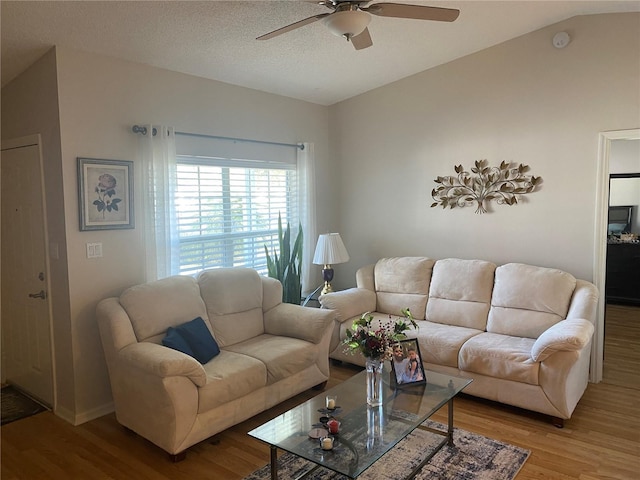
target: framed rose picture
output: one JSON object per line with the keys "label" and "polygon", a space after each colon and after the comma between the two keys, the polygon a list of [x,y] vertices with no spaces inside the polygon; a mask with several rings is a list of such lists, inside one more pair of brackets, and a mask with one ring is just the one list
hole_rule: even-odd
{"label": "framed rose picture", "polygon": [[398,342],[392,345],[392,358],[391,362],[393,379],[397,388],[413,385],[423,385],[427,383],[418,343],[416,339],[406,339]]}
{"label": "framed rose picture", "polygon": [[78,176],[80,231],[116,229],[129,229],[134,228],[133,187],[133,161],[92,159],[88,158],[78,158]]}

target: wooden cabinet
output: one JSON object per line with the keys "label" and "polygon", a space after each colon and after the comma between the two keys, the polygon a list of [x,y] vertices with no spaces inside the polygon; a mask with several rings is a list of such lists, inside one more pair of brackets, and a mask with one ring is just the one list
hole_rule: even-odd
{"label": "wooden cabinet", "polygon": [[607,303],[640,305],[640,243],[609,243],[607,247],[606,297]]}

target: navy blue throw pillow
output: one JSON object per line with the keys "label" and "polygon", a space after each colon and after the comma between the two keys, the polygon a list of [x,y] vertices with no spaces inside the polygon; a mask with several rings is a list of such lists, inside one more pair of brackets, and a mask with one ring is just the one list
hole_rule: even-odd
{"label": "navy blue throw pillow", "polygon": [[201,317],[198,317],[193,320],[175,327],[175,331],[183,338],[191,350],[193,357],[201,363],[205,364],[221,352],[217,343]]}
{"label": "navy blue throw pillow", "polygon": [[165,336],[162,341],[163,345],[186,354],[190,356],[194,357],[194,353],[193,351],[187,342],[174,327],[169,327]]}

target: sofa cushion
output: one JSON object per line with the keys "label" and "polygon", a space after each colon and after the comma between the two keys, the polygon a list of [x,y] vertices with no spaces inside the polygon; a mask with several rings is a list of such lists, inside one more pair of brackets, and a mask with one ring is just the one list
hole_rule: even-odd
{"label": "sofa cushion", "polygon": [[198,390],[198,412],[201,413],[239,398],[265,386],[267,382],[267,373],[265,364],[255,358],[222,349],[220,354],[204,365],[207,379],[206,385]]}
{"label": "sofa cushion", "polygon": [[162,340],[162,345],[175,350],[179,351],[188,355],[195,358],[194,352],[193,351],[186,340],[182,337],[174,327],[169,327],[165,336]]}
{"label": "sofa cushion", "polygon": [[264,334],[234,345],[230,346],[226,350],[254,358],[265,364],[267,372],[267,384],[271,384],[300,372],[310,366],[316,363],[318,352],[316,345],[300,339]]}
{"label": "sofa cushion", "polygon": [[531,350],[534,340],[529,338],[516,337],[491,333],[482,333],[468,340],[460,349],[459,360],[459,370],[475,373],[497,378],[530,384],[538,386],[539,370],[539,363],[531,360]]}
{"label": "sofa cushion", "polygon": [[[220,353],[219,347],[202,318],[199,317],[191,321],[168,329],[167,336],[162,340],[163,345],[176,349],[193,357],[201,363],[206,363]],[[176,335],[184,340],[184,343],[176,339]],[[187,351],[183,350],[186,343]]]}
{"label": "sofa cushion", "polygon": [[375,283],[375,288],[377,295],[377,301],[376,312],[400,315],[402,309],[409,308],[416,319],[425,319],[425,314],[432,269],[435,261],[425,257],[398,257],[380,259],[375,265],[374,269]]}
{"label": "sofa cushion", "polygon": [[442,324],[426,321],[420,323],[420,327],[418,340],[422,356],[422,360],[428,364],[432,364],[452,367],[457,369],[459,352],[463,344],[471,338],[484,332],[483,331],[469,328]]}
{"label": "sofa cushion", "polygon": [[262,306],[263,298],[263,286],[260,276],[255,270],[247,268],[222,268],[202,271],[197,277],[201,295],[205,305],[214,336],[221,347],[232,345],[260,335],[264,333],[263,312]]}
{"label": "sofa cushion", "polygon": [[158,344],[168,328],[187,322],[197,317],[207,318],[205,305],[200,295],[200,290],[195,279],[189,276],[173,276],[145,284],[133,286],[123,292],[118,300],[127,313],[138,341],[145,341],[157,336]]}
{"label": "sofa cushion", "polygon": [[566,318],[572,295],[576,285],[576,280],[572,275],[559,270],[520,264],[507,264],[497,268],[495,274],[495,280],[487,327],[487,332],[523,337],[536,338],[551,326]]}
{"label": "sofa cushion", "polygon": [[491,301],[496,265],[490,262],[478,260],[467,260],[451,258],[436,261],[433,271],[427,308],[427,321],[470,328],[485,331]]}

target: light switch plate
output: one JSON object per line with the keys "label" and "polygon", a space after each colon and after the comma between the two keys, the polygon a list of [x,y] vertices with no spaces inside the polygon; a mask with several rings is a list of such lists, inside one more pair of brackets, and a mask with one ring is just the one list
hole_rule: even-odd
{"label": "light switch plate", "polygon": [[98,258],[102,257],[102,243],[87,243],[86,246],[87,254],[87,258]]}

